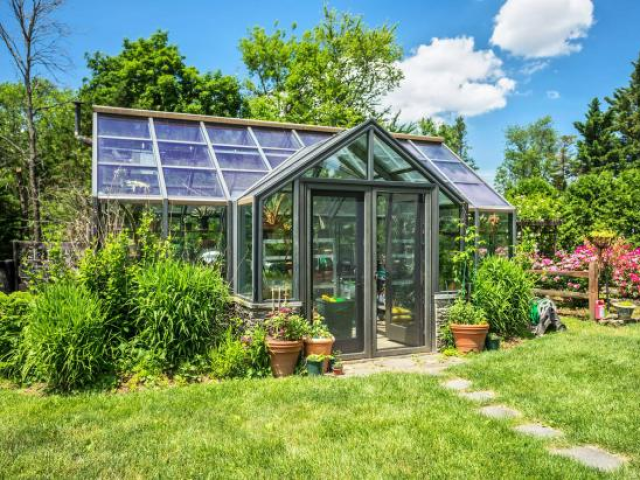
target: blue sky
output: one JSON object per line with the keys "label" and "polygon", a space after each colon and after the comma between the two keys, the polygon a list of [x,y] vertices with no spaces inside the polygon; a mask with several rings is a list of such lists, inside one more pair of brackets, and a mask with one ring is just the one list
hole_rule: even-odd
{"label": "blue sky", "polygon": [[[473,155],[485,175],[490,178],[502,159],[504,129],[509,125],[527,123],[549,113],[562,133],[573,133],[572,121],[582,118],[591,97],[609,95],[617,87],[627,83],[633,61],[640,53],[640,2],[635,0],[497,0],[381,1],[332,0],[329,6],[363,15],[366,22],[373,26],[386,22],[397,24],[398,41],[404,47],[406,83],[387,100],[394,107],[402,106],[405,118],[412,118],[422,111],[445,119],[458,112],[467,114]],[[239,39],[255,24],[270,28],[276,20],[285,27],[296,21],[299,31],[318,23],[324,2],[308,0],[256,1],[243,0],[238,2],[194,0],[184,2],[113,0],[98,2],[68,0],[59,17],[70,26],[72,34],[67,40],[67,49],[74,63],[73,71],[59,79],[65,86],[78,87],[86,74],[84,52],[100,50],[112,54],[119,52],[123,37],[135,38],[147,36],[157,29],[169,30],[172,41],[178,44],[187,61],[202,70],[221,69],[223,73],[245,75],[237,47]],[[16,78],[3,49],[0,54],[0,82]]]}

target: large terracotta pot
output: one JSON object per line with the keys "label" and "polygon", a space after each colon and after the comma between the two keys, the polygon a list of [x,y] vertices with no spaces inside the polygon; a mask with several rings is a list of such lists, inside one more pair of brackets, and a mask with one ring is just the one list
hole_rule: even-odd
{"label": "large terracotta pot", "polygon": [[471,351],[478,352],[482,351],[484,349],[486,337],[489,329],[489,325],[465,325],[451,324],[450,327],[453,335],[456,348],[462,353],[466,353]]}
{"label": "large terracotta pot", "polygon": [[281,377],[288,376],[293,374],[301,351],[303,347],[303,341],[286,341],[276,340],[272,338],[268,338],[266,342],[270,357],[272,373],[274,377]]}
{"label": "large terracotta pot", "polygon": [[[304,342],[305,346],[305,356],[307,357],[313,354],[330,356],[332,352],[332,348],[335,341],[334,337],[329,338],[305,338]],[[327,358],[323,363],[323,371],[327,373],[329,361]]]}

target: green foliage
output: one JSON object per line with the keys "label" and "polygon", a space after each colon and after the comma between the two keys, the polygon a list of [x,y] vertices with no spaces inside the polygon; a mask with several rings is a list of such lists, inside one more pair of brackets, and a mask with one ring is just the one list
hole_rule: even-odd
{"label": "green foliage", "polygon": [[476,272],[474,285],[473,300],[474,304],[483,309],[486,313],[492,332],[505,337],[517,336],[525,333],[529,323],[529,314],[530,302],[532,298],[533,282],[528,273],[515,261],[500,257],[494,256],[485,259]]}
{"label": "green foliage", "polygon": [[163,258],[142,267],[135,277],[136,291],[131,301],[138,340],[141,346],[157,353],[165,355],[168,367],[174,367],[182,361],[206,352],[209,346],[222,332],[223,318],[229,297],[228,288],[217,270],[198,265],[194,265],[167,258]]}
{"label": "green foliage", "polygon": [[215,349],[210,352],[211,373],[216,378],[246,377],[249,365],[249,356],[244,344],[231,327],[225,333],[222,339],[218,344]]}
{"label": "green foliage", "polygon": [[100,302],[85,288],[69,282],[59,282],[50,285],[37,297],[30,312],[29,322],[24,331],[23,347],[25,358],[23,374],[26,379],[34,379],[47,382],[49,388],[66,391],[86,386],[98,379],[105,367],[107,338],[105,328],[105,318],[100,306]]}
{"label": "green foliage", "polygon": [[333,336],[328,328],[328,326],[323,322],[323,318],[318,316],[314,319],[309,327],[308,335],[312,338],[332,338]]}
{"label": "green foliage", "polygon": [[560,196],[557,190],[547,182],[538,176],[533,178],[523,179],[518,180],[514,185],[505,192],[505,196],[510,203],[516,207],[517,211],[517,216],[519,220],[539,222],[538,221],[558,220],[561,214],[560,209],[561,205]]}
{"label": "green foliage", "polygon": [[9,295],[0,292],[0,374],[12,377],[17,376],[19,365],[20,349],[23,329],[27,325],[28,321],[27,315],[30,305],[33,300],[33,296],[29,293],[23,292],[16,292]]}
{"label": "green foliage", "polygon": [[573,123],[581,137],[577,143],[577,174],[583,174],[596,173],[604,171],[618,172],[620,167],[618,147],[619,141],[613,130],[613,110],[602,111],[600,102],[598,98],[594,98],[591,102],[583,122],[577,121]]}
{"label": "green foliage", "polygon": [[303,340],[302,339],[309,334],[309,324],[305,318],[299,315],[291,313],[284,309],[279,310],[264,321],[269,335],[276,340],[293,341]]}
{"label": "green foliage", "polygon": [[255,118],[341,126],[355,125],[368,117],[381,117],[380,102],[384,95],[398,86],[403,74],[395,63],[402,58],[402,50],[396,41],[395,27],[385,24],[373,29],[366,26],[361,17],[325,8],[323,22],[298,36],[278,28],[270,35],[262,27],[256,27],[239,43],[242,57],[251,78],[246,84],[252,96],[249,100],[251,116]]}
{"label": "green foliage", "polygon": [[222,75],[220,71],[201,74],[195,67],[187,65],[177,46],[169,43],[167,32],[157,31],[147,39],[124,40],[122,50],[119,54],[112,56],[99,52],[87,56],[87,65],[90,71],[90,77],[86,79],[80,93],[81,98],[89,104],[110,105],[123,107],[224,116],[240,116],[243,109],[243,101],[240,91],[240,83],[235,77]]}
{"label": "green foliage", "polygon": [[487,324],[487,313],[480,307],[474,306],[472,303],[467,301],[462,298],[458,298],[451,307],[447,310],[448,322],[450,324],[467,325],[480,325]]}

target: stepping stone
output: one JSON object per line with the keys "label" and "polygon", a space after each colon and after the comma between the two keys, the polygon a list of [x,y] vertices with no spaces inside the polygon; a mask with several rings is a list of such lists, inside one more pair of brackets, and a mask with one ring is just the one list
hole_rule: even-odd
{"label": "stepping stone", "polygon": [[515,427],[515,430],[521,433],[539,438],[553,438],[562,436],[563,432],[550,427],[539,424],[524,424]]}
{"label": "stepping stone", "polygon": [[612,471],[618,469],[627,461],[596,447],[590,446],[579,446],[564,449],[554,449],[550,450],[551,453],[566,457],[571,458],[586,466],[603,471]]}
{"label": "stepping stone", "polygon": [[491,406],[487,406],[480,409],[480,413],[488,417],[493,418],[503,419],[520,417],[522,414],[518,411],[509,407],[492,405]]}
{"label": "stepping stone", "polygon": [[376,366],[382,368],[398,370],[399,369],[416,369],[417,363],[411,358],[398,358],[396,359],[390,359],[379,362],[376,362]]}
{"label": "stepping stone", "polygon": [[472,386],[472,382],[468,380],[462,379],[452,379],[442,384],[446,388],[459,391],[467,389]]}
{"label": "stepping stone", "polygon": [[494,399],[496,397],[496,393],[490,390],[483,390],[485,391],[460,392],[460,395],[463,397],[473,401],[482,402]]}

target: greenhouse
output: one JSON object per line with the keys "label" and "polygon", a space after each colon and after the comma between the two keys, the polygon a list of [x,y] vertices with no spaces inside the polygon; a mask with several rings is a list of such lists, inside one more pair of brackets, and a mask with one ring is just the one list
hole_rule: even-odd
{"label": "greenhouse", "polygon": [[452,256],[463,246],[461,239],[465,225],[473,225],[478,233],[478,255],[509,255],[514,242],[515,221],[514,208],[448,148],[440,138],[390,133],[371,119],[351,129],[105,107],[93,107],[93,193],[97,209],[98,229],[113,221],[113,210],[125,211],[124,222],[134,223],[140,211],[150,207],[156,214],[158,231],[169,239],[183,258],[220,266],[226,273],[238,305],[257,319],[282,304],[322,315],[336,338],[336,348],[353,357],[435,350],[436,346],[436,298],[457,288]]}

